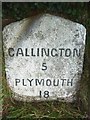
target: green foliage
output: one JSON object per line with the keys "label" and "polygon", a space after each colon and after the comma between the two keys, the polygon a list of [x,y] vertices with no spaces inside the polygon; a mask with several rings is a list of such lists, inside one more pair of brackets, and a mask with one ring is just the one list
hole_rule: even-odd
{"label": "green foliage", "polygon": [[27,17],[35,12],[39,11],[40,12],[46,12],[53,13],[58,14],[56,13],[61,14],[61,13],[69,15],[73,17],[77,17],[81,16],[81,13],[83,16],[82,12],[83,14],[83,11],[87,9],[87,3],[48,3],[50,2],[46,3],[40,3],[36,2],[38,3],[3,3],[3,12],[2,10],[3,14],[3,18],[11,17],[17,20]]}
{"label": "green foliage", "polygon": [[[84,71],[82,75],[82,79],[80,85],[80,89],[77,95],[78,99],[75,103],[62,103],[57,101],[49,102],[31,103],[23,103],[15,101],[11,99],[10,98],[11,94],[7,86],[5,77],[4,64],[3,65],[3,93],[2,97],[4,100],[3,106],[4,112],[3,110],[4,117],[9,118],[7,119],[13,118],[17,120],[18,120],[21,118],[25,119],[26,118],[32,119],[35,118],[45,118],[43,119],[51,118],[49,119],[53,118],[57,119],[58,118],[65,118],[69,119],[72,118],[76,120],[76,118],[79,120],[86,117],[87,116],[88,106],[88,96],[90,96],[90,93],[88,92],[89,76],[89,71],[88,67],[90,58],[88,51],[90,48],[90,36],[89,38],[90,30],[90,19],[88,15],[89,10],[88,9],[88,3],[51,3],[47,2],[49,3],[3,3],[3,8],[2,10],[3,14],[3,19],[14,18],[12,19],[18,20],[22,19],[26,17],[31,17],[29,16],[35,15],[39,13],[49,13],[61,16],[72,20],[81,23],[86,26],[88,35],[87,36],[87,43],[85,55],[84,67]],[[2,100],[1,98],[1,100],[0,103]]]}

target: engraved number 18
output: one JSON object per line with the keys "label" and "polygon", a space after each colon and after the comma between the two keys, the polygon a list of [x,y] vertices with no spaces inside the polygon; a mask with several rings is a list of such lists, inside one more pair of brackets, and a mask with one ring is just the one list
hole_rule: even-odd
{"label": "engraved number 18", "polygon": [[48,98],[49,96],[49,91],[43,91],[45,92],[40,91],[39,93],[40,97],[41,99],[41,97]]}

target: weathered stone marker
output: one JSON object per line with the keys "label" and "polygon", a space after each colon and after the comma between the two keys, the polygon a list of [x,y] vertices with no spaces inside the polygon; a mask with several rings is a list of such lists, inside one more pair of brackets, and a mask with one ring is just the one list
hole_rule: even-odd
{"label": "weathered stone marker", "polygon": [[4,52],[5,54],[5,64],[6,78],[9,86],[13,93],[13,97],[17,100],[22,101],[33,101],[38,100],[36,101],[53,100],[61,100],[69,102],[73,101],[75,98],[75,94],[76,94],[81,76],[83,65],[83,58],[84,54],[85,42],[86,30],[84,26],[80,24],[64,19],[60,17],[47,14],[40,16],[31,22],[30,18],[22,20],[18,22],[13,23],[5,27],[3,31]]}

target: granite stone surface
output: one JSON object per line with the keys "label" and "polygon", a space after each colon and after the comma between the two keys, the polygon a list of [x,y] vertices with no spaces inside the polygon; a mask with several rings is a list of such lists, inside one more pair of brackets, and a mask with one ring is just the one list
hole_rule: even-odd
{"label": "granite stone surface", "polygon": [[85,44],[86,30],[84,26],[78,23],[62,18],[61,17],[48,14],[44,14],[31,21],[31,19],[30,18],[26,18],[20,21],[12,23],[6,26],[3,31],[3,47],[4,49],[5,63],[6,79],[9,86],[13,94],[12,97],[17,100],[22,101],[29,101],[27,102],[34,101],[55,100],[65,101],[67,102],[71,102],[76,99],[76,92],[78,91],[79,85],[79,81],[81,80],[81,76],[83,67],[84,55]]}

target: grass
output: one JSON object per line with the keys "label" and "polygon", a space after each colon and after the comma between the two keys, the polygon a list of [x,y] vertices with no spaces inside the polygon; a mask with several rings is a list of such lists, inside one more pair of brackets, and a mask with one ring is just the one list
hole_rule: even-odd
{"label": "grass", "polygon": [[[35,11],[37,14],[37,11],[52,12],[57,13],[61,16],[72,20],[81,23],[86,26],[87,30],[87,40],[85,53],[84,66],[82,76],[80,83],[80,88],[77,94],[77,100],[73,103],[68,103],[55,101],[30,103],[25,103],[17,101],[11,98],[11,92],[6,82],[5,74],[5,70],[4,57],[3,60],[3,69],[2,67],[3,74],[2,78],[3,84],[3,92],[0,100],[1,102],[3,98],[3,119],[7,118],[8,119],[13,118],[17,120],[20,120],[20,118],[24,119],[28,118],[31,120],[35,118],[42,119],[40,118],[47,119],[56,119],[58,118],[70,120],[70,118],[74,119],[78,118],[76,119],[80,120],[87,117],[88,115],[89,100],[88,99],[90,95],[89,89],[88,86],[90,77],[89,74],[90,71],[89,71],[90,57],[89,53],[90,49],[90,36],[89,38],[90,30],[90,19],[88,15],[88,7],[86,3],[77,4],[73,3],[67,3],[67,5],[64,3],[57,5],[59,4],[53,3],[44,3],[46,4],[40,3],[34,3],[31,5],[30,3],[30,6],[26,4],[25,5],[23,9],[25,9],[24,14],[22,8],[21,6],[20,8],[20,3],[3,3],[3,19],[8,18],[8,16],[10,16],[17,20],[19,20],[30,15],[34,14]],[[30,10],[30,13],[26,12]],[[26,6],[27,10],[25,8]],[[45,10],[42,9],[45,8]],[[4,8],[6,7],[7,9]],[[33,11],[34,9],[34,12]],[[26,13],[26,16],[25,15]]]}
{"label": "grass", "polygon": [[11,98],[11,94],[8,87],[6,83],[5,75],[5,71],[3,74],[3,96],[4,100],[3,113],[3,117],[6,117],[8,119],[13,118],[19,120],[21,118],[27,118],[31,119],[38,118],[56,118],[54,119],[61,118],[67,118],[67,119],[71,118],[75,119],[76,118],[81,120],[81,118],[85,118],[87,116],[88,104],[88,90],[87,85],[89,77],[88,69],[86,68],[85,68],[86,66],[85,64],[84,68],[85,69],[82,77],[80,88],[80,91],[78,93],[78,100],[73,103],[67,103],[55,101],[48,102],[44,102],[28,103],[19,102],[12,99]]}

